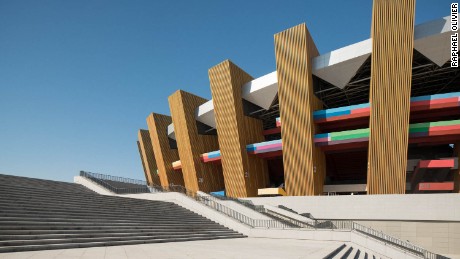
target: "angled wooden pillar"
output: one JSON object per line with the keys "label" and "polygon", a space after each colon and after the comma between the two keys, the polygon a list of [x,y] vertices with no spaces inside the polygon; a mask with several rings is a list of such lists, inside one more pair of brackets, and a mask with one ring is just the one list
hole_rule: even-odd
{"label": "angled wooden pillar", "polygon": [[142,153],[141,147],[139,141],[135,141],[137,142],[138,149],[140,156],[141,160],[144,173],[146,181],[148,185],[151,185],[151,182],[148,176],[145,165],[144,160]]}
{"label": "angled wooden pillar", "polygon": [[315,147],[313,139],[315,132],[315,127],[313,117],[313,111],[322,109],[322,103],[314,94],[312,74],[312,59],[319,55],[311,36],[305,24],[301,24],[274,35],[278,85],[278,92],[280,112],[280,119],[282,123],[281,132],[283,147],[283,157],[286,193],[293,196],[322,194],[325,175],[325,155],[320,149]]}
{"label": "angled wooden pillar", "polygon": [[157,173],[157,166],[154,155],[153,148],[149,132],[148,130],[140,129],[138,133],[138,144],[141,156],[142,163],[144,168],[144,173],[145,171],[147,181],[149,185],[161,185],[159,177]]}
{"label": "angled wooden pillar", "polygon": [[243,108],[241,88],[243,84],[252,80],[253,78],[237,66],[230,61],[227,60],[209,69],[209,75],[210,83],[213,100],[219,144],[222,159],[222,163],[226,192],[227,196],[234,197],[246,197],[257,196],[257,190],[260,188],[266,188],[269,182],[267,165],[266,161],[256,156],[248,155],[245,145],[264,141],[262,121],[245,116],[243,112]]}
{"label": "angled wooden pillar", "polygon": [[158,169],[161,185],[165,187],[171,184],[178,185],[184,185],[183,177],[181,172],[178,172],[173,169],[172,162],[179,160],[178,151],[175,149],[171,149],[168,137],[167,130],[168,125],[171,124],[172,120],[170,116],[153,113],[147,117],[147,123],[149,130],[150,135],[154,154]]}
{"label": "angled wooden pillar", "polygon": [[410,104],[414,31],[415,0],[374,0],[373,6],[372,29],[372,46],[370,92],[370,128],[368,162],[368,194],[404,194],[406,185],[406,173]]}
{"label": "angled wooden pillar", "polygon": [[202,163],[200,155],[207,152],[219,150],[218,140],[217,136],[209,135],[201,135],[198,133],[197,124],[195,117],[195,111],[198,106],[209,100],[205,99],[184,91],[178,90],[168,98],[179,154],[182,166],[183,175],[186,188],[195,192],[202,191],[207,193],[224,189],[224,182],[221,165],[213,163]]}

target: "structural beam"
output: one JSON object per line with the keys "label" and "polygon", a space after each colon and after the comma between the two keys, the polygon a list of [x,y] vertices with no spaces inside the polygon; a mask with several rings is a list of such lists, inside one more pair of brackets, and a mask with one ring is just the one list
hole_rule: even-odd
{"label": "structural beam", "polygon": [[137,142],[138,149],[140,156],[141,160],[144,173],[146,181],[149,186],[152,184],[150,180],[149,179],[146,169],[143,156],[142,154],[141,145],[140,147],[140,143],[139,141],[135,141]]}
{"label": "structural beam", "polygon": [[370,128],[368,162],[368,194],[405,194],[409,120],[414,36],[414,20],[415,0],[374,0],[372,22],[372,46],[370,90]]}
{"label": "structural beam", "polygon": [[166,187],[170,185],[184,185],[182,173],[173,169],[172,163],[180,159],[179,157],[177,149],[171,149],[170,142],[167,133],[167,128],[169,124],[171,124],[172,120],[170,116],[153,113],[147,117],[147,124],[148,126],[154,154],[158,169],[160,181],[162,186]]}
{"label": "structural beam", "polygon": [[207,152],[214,151],[219,149],[218,139],[216,135],[202,135],[198,132],[197,123],[195,116],[195,111],[198,106],[208,101],[205,99],[184,91],[178,90],[168,98],[170,109],[175,131],[175,135],[180,158],[185,185],[186,188],[192,191],[202,191],[207,193],[215,191],[219,191],[225,188],[221,165],[214,163],[202,163],[200,155]]}
{"label": "structural beam", "polygon": [[138,132],[138,146],[140,151],[142,163],[144,168],[145,173],[147,182],[150,185],[155,185],[159,186],[161,183],[157,171],[157,167],[154,155],[153,148],[149,132],[148,130],[140,129]]}
{"label": "structural beam", "polygon": [[246,83],[254,79],[231,61],[227,60],[209,69],[209,75],[210,83],[213,100],[219,144],[222,160],[222,164],[226,190],[226,195],[232,197],[246,197],[257,196],[257,189],[264,188],[269,184],[268,170],[266,161],[259,157],[247,154],[246,149],[246,144],[256,143],[264,141],[262,121],[245,116],[243,110],[242,92],[241,87]]}
{"label": "structural beam", "polygon": [[322,109],[322,103],[314,94],[312,71],[312,59],[319,55],[311,36],[305,24],[301,24],[274,35],[278,86],[279,108],[280,106],[281,133],[283,144],[283,157],[285,180],[285,184],[287,195],[295,196],[306,195],[317,195],[322,194],[326,169],[324,153],[314,145],[313,139],[315,132],[315,124],[313,118],[313,111]]}

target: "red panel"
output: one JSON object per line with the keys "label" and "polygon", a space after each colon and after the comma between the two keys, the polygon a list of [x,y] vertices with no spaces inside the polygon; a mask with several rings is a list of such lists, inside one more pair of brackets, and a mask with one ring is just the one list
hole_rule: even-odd
{"label": "red panel", "polygon": [[315,120],[315,122],[320,124],[321,123],[331,122],[335,121],[352,119],[357,118],[369,117],[370,116],[370,112],[363,112],[361,113],[356,113],[344,115],[330,117],[328,118],[324,118]]}
{"label": "red panel", "polygon": [[281,133],[281,129],[279,126],[278,128],[274,128],[266,130],[263,131],[263,135],[269,135]]}
{"label": "red panel", "polygon": [[450,191],[454,190],[454,182],[441,182],[443,183],[437,182],[428,182],[424,183],[419,183],[417,189],[420,191]]}
{"label": "red panel", "polygon": [[367,108],[360,108],[352,110],[351,109],[351,114],[359,114],[363,113],[365,114],[367,113],[369,117],[370,111],[370,107],[365,107]]}
{"label": "red panel", "polygon": [[421,160],[418,165],[419,168],[453,168],[455,164],[454,161],[454,159],[447,159],[443,160]]}
{"label": "red panel", "polygon": [[459,99],[458,97],[455,97],[451,98],[439,99],[435,100],[421,101],[411,103],[411,107],[410,110],[413,111],[427,110],[434,109],[439,109],[451,107],[458,107],[459,105]]}

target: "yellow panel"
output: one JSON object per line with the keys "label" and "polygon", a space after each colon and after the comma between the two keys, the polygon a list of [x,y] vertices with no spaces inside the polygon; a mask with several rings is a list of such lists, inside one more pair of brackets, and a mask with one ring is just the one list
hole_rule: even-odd
{"label": "yellow panel", "polygon": [[157,173],[157,167],[154,155],[152,144],[150,137],[149,131],[147,130],[140,129],[138,133],[138,141],[140,149],[142,161],[144,167],[144,171],[146,175],[147,181],[149,185],[160,185],[160,181],[159,177]]}
{"label": "yellow panel", "polygon": [[260,196],[273,195],[286,196],[286,192],[281,188],[266,188],[262,189],[258,189],[258,195]]}
{"label": "yellow panel", "polygon": [[245,116],[243,112],[241,89],[244,83],[251,81],[252,77],[228,60],[227,60],[209,69],[209,76],[214,107],[220,149],[221,153],[224,178],[227,196],[234,197],[249,197],[257,195],[257,189],[267,187],[269,182],[267,165],[266,161],[256,156],[248,155],[246,151],[246,145],[264,141],[262,121]]}
{"label": "yellow panel", "polygon": [[177,149],[170,149],[169,139],[167,133],[167,129],[168,125],[172,123],[171,117],[164,115],[153,113],[147,117],[147,123],[149,130],[155,158],[158,168],[161,185],[165,188],[171,184],[184,186],[184,182],[182,174],[180,171],[175,171],[172,166],[172,162],[179,160],[178,152]]}
{"label": "yellow panel", "polygon": [[374,0],[372,23],[372,44],[370,92],[370,129],[368,163],[368,194],[405,194],[408,139],[412,67],[415,0]]}
{"label": "yellow panel", "polygon": [[314,145],[313,139],[315,132],[315,127],[313,117],[313,111],[322,109],[322,103],[314,94],[312,71],[312,59],[319,55],[316,47],[305,24],[301,24],[279,33],[275,35],[275,49],[278,83],[278,92],[280,112],[280,118],[282,122],[281,132],[283,144],[283,157],[286,191],[288,195],[317,195],[322,194],[326,167],[324,153]]}
{"label": "yellow panel", "polygon": [[[176,139],[186,188],[194,192],[199,191],[208,192],[224,190],[224,182],[221,165],[214,163],[202,163],[200,155],[207,152],[218,150],[219,148],[217,136],[209,135],[199,135],[197,127],[197,123],[195,119],[195,112],[196,108],[208,100],[194,95],[190,93],[179,90],[168,98],[173,122],[174,126]],[[201,177],[202,181],[198,181]]]}

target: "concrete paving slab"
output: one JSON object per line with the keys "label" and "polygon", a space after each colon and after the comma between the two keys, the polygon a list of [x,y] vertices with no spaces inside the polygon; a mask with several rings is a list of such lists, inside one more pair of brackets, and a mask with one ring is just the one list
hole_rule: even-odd
{"label": "concrete paving slab", "polygon": [[19,259],[64,258],[87,259],[126,259],[169,258],[173,259],[178,258],[206,259],[217,258],[249,258],[253,259],[280,258],[288,259],[311,258],[321,258],[326,254],[342,244],[341,242],[331,241],[318,241],[286,239],[248,238],[241,238],[239,239],[227,239],[203,241],[174,242],[168,243],[146,244],[122,246],[69,249],[58,250],[38,251],[8,253],[0,254],[0,259]]}

